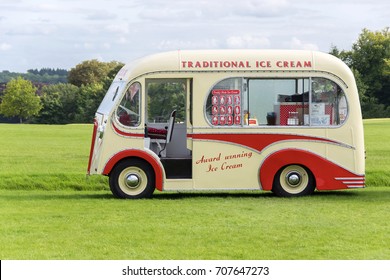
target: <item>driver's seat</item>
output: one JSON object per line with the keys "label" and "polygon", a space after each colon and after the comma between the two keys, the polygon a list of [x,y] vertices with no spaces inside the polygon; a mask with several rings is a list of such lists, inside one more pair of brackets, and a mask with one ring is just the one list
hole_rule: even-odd
{"label": "driver's seat", "polygon": [[166,149],[166,145],[171,142],[172,138],[175,121],[176,115],[176,110],[173,110],[170,115],[169,121],[168,122],[167,133],[165,141],[165,145],[164,146],[160,151],[158,155],[160,157],[161,157],[161,153]]}
{"label": "driver's seat", "polygon": [[176,110],[173,110],[170,115],[170,116],[167,129],[166,144],[170,143],[172,139],[173,131],[175,122],[176,114]]}

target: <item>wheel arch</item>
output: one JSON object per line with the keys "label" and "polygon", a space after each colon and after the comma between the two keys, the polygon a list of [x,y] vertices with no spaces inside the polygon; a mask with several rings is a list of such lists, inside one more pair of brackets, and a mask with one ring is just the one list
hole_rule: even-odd
{"label": "wheel arch", "polygon": [[308,152],[303,150],[293,149],[287,149],[275,152],[268,156],[263,162],[260,169],[260,180],[263,190],[271,191],[273,187],[274,178],[280,169],[288,165],[294,164],[303,166],[307,168],[312,173],[314,178],[316,179],[316,173],[311,166],[314,164],[313,159],[314,154]]}
{"label": "wheel arch", "polygon": [[130,150],[125,150],[118,153],[111,157],[106,164],[103,170],[102,174],[108,176],[109,176],[112,170],[115,166],[117,164],[123,160],[133,158],[138,158],[148,163],[152,168],[155,174],[155,182],[156,186],[155,186],[157,190],[161,191],[163,190],[164,174],[163,169],[160,162],[147,152],[140,150],[132,149],[128,149]]}
{"label": "wheel arch", "polygon": [[355,174],[319,155],[306,150],[294,149],[284,149],[271,154],[263,162],[260,168],[260,182],[263,190],[271,191],[272,190],[274,178],[277,172],[284,166],[294,164],[300,165],[307,168],[313,175],[316,185],[317,190],[328,190],[345,189],[349,187],[340,179],[344,177],[355,177],[360,175]]}

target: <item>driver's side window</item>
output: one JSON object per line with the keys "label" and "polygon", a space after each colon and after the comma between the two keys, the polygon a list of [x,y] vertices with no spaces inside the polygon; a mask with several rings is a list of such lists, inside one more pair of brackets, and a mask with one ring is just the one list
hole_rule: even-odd
{"label": "driver's side window", "polygon": [[136,82],[131,84],[127,90],[117,109],[116,114],[117,119],[122,125],[134,127],[139,126],[140,122],[140,95],[141,87],[140,83]]}

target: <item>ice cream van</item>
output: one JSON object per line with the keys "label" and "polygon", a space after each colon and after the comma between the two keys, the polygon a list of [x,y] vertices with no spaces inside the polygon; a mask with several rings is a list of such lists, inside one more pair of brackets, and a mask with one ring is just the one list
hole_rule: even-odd
{"label": "ice cream van", "polygon": [[127,64],[117,74],[96,113],[87,174],[109,175],[109,185],[114,196],[120,198],[150,198],[155,191],[258,190],[271,191],[276,195],[286,197],[307,195],[317,191],[361,188],[365,187],[365,158],[362,116],[356,84],[351,70],[339,59],[328,54],[313,51],[275,50],[198,50],[194,51],[174,51],[152,55]]}

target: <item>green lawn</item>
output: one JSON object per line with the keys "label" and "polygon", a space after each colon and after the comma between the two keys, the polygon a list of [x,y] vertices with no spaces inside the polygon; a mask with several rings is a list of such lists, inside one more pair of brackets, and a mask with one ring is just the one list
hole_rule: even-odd
{"label": "green lawn", "polygon": [[367,186],[390,186],[390,119],[374,119],[370,120],[364,120],[365,136],[365,143],[367,156],[366,163],[366,172]]}
{"label": "green lawn", "polygon": [[133,201],[113,199],[109,192],[39,191],[0,191],[1,230],[0,239],[0,259],[390,259],[390,227],[388,219],[390,197],[388,188],[378,187],[370,190],[318,193],[311,197],[292,199],[284,199],[276,198],[267,193],[171,194],[157,194],[154,199]]}
{"label": "green lawn", "polygon": [[86,179],[86,175],[92,131],[92,125],[16,125],[0,124],[0,179],[0,189],[33,189],[56,190],[64,189],[83,190],[108,190],[106,177],[93,176]]}
{"label": "green lawn", "polygon": [[191,193],[155,193],[154,198],[149,200],[122,200],[114,199],[108,189],[106,178],[97,176],[85,179],[92,125],[45,126],[25,125],[0,125],[0,167],[0,259],[390,259],[390,225],[388,217],[390,201],[390,137],[390,120],[365,120],[367,156],[367,189],[317,193],[312,196],[292,199],[278,198],[267,192]]}

